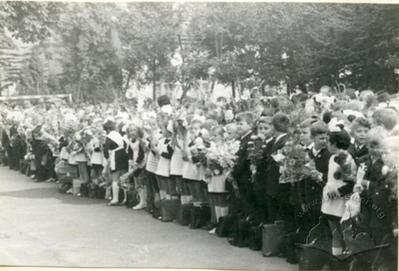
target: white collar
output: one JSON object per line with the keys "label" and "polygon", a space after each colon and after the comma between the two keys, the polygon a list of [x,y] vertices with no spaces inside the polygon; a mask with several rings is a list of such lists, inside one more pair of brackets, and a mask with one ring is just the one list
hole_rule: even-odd
{"label": "white collar", "polygon": [[243,139],[251,133],[251,131],[248,131],[246,134],[241,137],[241,139]]}
{"label": "white collar", "polygon": [[279,142],[277,141],[288,133],[282,133],[284,134],[280,134],[280,135],[276,137],[275,142]]}
{"label": "white collar", "polygon": [[264,142],[267,144],[273,140],[273,137],[271,137],[269,138]]}

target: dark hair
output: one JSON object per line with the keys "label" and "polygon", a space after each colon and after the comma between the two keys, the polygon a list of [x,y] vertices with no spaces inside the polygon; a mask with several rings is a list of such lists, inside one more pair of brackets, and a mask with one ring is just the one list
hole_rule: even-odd
{"label": "dark hair", "polygon": [[340,130],[342,131],[338,131],[330,132],[329,135],[329,142],[337,147],[338,149],[347,150],[351,144],[351,139],[349,135],[345,130]]}
{"label": "dark hair", "polygon": [[323,114],[322,118],[325,123],[327,124],[331,121],[332,117],[332,113],[328,111],[324,113]]}
{"label": "dark hair", "polygon": [[273,117],[272,122],[274,129],[278,131],[279,132],[288,132],[290,121],[287,115],[279,112],[280,113],[276,113]]}
{"label": "dark hair", "polygon": [[116,126],[114,122],[110,120],[109,120],[103,124],[103,128],[107,133],[116,129]]}

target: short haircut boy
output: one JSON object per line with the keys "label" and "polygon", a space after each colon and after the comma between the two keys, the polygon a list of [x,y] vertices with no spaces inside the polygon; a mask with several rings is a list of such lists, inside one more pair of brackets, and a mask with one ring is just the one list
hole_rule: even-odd
{"label": "short haircut boy", "polygon": [[276,131],[284,133],[288,132],[290,121],[287,115],[283,113],[279,112],[273,116],[272,122],[273,126]]}
{"label": "short haircut boy", "polygon": [[371,124],[370,123],[366,118],[362,117],[358,117],[357,119],[356,117],[352,123],[351,130],[353,131],[357,129],[359,127],[363,127],[369,129],[371,128]]}
{"label": "short haircut boy", "polygon": [[237,122],[244,121],[250,125],[253,125],[254,123],[254,117],[252,113],[248,112],[242,112],[237,115],[236,120]]}
{"label": "short haircut boy", "polygon": [[271,124],[272,122],[272,117],[270,116],[261,116],[258,120],[256,124],[256,125],[263,124]]}
{"label": "short haircut boy", "polygon": [[322,121],[318,121],[314,123],[313,123],[310,128],[310,132],[312,137],[315,137],[322,134],[327,134],[328,132],[328,125]]}

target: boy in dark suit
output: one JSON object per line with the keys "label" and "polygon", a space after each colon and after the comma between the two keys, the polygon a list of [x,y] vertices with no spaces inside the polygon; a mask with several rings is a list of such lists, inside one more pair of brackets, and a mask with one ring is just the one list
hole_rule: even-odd
{"label": "boy in dark suit", "polygon": [[312,124],[310,128],[310,132],[313,143],[308,148],[309,157],[314,161],[317,172],[308,177],[303,180],[303,188],[302,201],[303,203],[302,210],[307,218],[305,227],[307,231],[316,225],[321,214],[321,205],[323,186],[327,181],[328,165],[331,154],[328,150],[327,146],[328,136],[328,127],[323,121],[319,121]]}
{"label": "boy in dark suit", "polygon": [[237,125],[237,131],[240,136],[240,145],[239,149],[237,153],[238,158],[232,172],[232,176],[237,186],[238,191],[240,199],[240,206],[245,214],[249,215],[253,209],[254,201],[253,188],[252,190],[250,163],[248,155],[248,144],[251,140],[254,118],[252,114],[248,112],[243,112],[238,115],[236,119]]}
{"label": "boy in dark suit", "polygon": [[288,116],[282,113],[276,113],[273,117],[272,121],[274,137],[270,143],[270,147],[266,160],[266,164],[265,175],[267,178],[265,186],[267,199],[268,215],[268,223],[273,223],[279,219],[287,220],[291,215],[290,209],[288,205],[289,198],[290,184],[279,184],[280,172],[280,166],[278,162],[278,158],[279,152],[284,146],[289,139],[288,130],[290,122]]}
{"label": "boy in dark suit", "polygon": [[261,117],[257,122],[256,126],[257,134],[258,138],[256,140],[253,153],[251,158],[252,162],[251,163],[257,168],[253,177],[253,188],[255,196],[256,204],[255,216],[258,222],[263,223],[267,223],[267,199],[265,196],[265,188],[267,177],[265,170],[266,166],[266,161],[265,157],[267,157],[272,144],[271,144],[273,139],[272,134],[273,132],[272,117]]}
{"label": "boy in dark suit", "polygon": [[368,158],[368,149],[366,145],[367,138],[367,134],[371,128],[370,124],[368,120],[362,117],[359,117],[354,120],[352,125],[351,128],[351,135],[353,136],[354,140],[353,144],[352,144],[348,150],[348,151],[352,156],[354,159],[358,167],[361,163],[364,163]]}

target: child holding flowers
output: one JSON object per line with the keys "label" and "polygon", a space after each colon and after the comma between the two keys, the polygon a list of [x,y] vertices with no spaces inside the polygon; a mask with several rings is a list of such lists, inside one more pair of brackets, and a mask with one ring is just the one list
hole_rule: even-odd
{"label": "child holding flowers", "polygon": [[305,225],[305,230],[309,230],[318,223],[321,212],[322,192],[324,184],[327,182],[328,164],[331,154],[327,148],[328,132],[328,126],[322,121],[317,121],[310,126],[310,132],[312,143],[307,148],[308,155],[311,160],[312,168],[309,175],[302,180],[303,193],[302,194],[302,204],[301,208],[306,218]]}
{"label": "child holding flowers", "polygon": [[270,148],[267,154],[265,164],[266,162],[265,175],[268,176],[266,183],[266,194],[268,211],[267,209],[269,223],[274,223],[275,220],[287,218],[290,212],[288,204],[289,188],[289,183],[280,183],[280,162],[285,158],[281,153],[281,149],[285,146],[289,138],[288,131],[290,121],[287,115],[279,112],[274,115],[272,119],[273,131],[273,138],[270,144]]}
{"label": "child holding flowers", "polygon": [[183,153],[184,147],[186,143],[187,137],[187,131],[186,124],[183,118],[180,116],[173,122],[173,132],[172,141],[171,145],[173,149],[173,152],[171,160],[171,167],[170,174],[174,181],[176,185],[177,194],[180,195],[180,200],[182,205],[186,205],[189,203],[188,194],[189,196],[189,191],[188,187],[182,178],[184,162],[183,157]]}
{"label": "child holding flowers", "polygon": [[190,197],[194,204],[198,206],[201,201],[203,200],[201,191],[204,189],[201,188],[203,181],[202,183],[201,165],[199,164],[198,157],[199,150],[197,149],[203,147],[203,142],[200,133],[201,129],[202,121],[198,119],[193,119],[190,124],[189,131],[188,139],[188,143],[185,147],[183,155],[183,159],[186,160],[184,164],[183,171],[183,182],[185,182],[189,189]]}
{"label": "child holding flowers", "polygon": [[155,218],[159,218],[159,209],[160,199],[159,188],[156,177],[155,173],[157,169],[158,164],[160,157],[159,158],[158,144],[159,140],[162,135],[157,125],[156,121],[149,118],[148,120],[144,120],[144,128],[147,135],[147,139],[149,147],[148,151],[148,155],[145,168],[147,177],[147,192],[148,190],[147,199],[148,204],[149,202],[150,207],[149,211],[152,213]]}
{"label": "child holding flowers", "polygon": [[271,146],[270,144],[273,138],[272,135],[273,131],[272,118],[270,117],[261,117],[256,124],[256,135],[251,139],[253,142],[253,146],[250,150],[249,158],[250,158],[254,192],[256,201],[255,212],[255,216],[258,223],[267,223],[267,201],[265,195],[266,189],[266,185],[267,177],[265,173],[266,163],[265,157],[267,157],[267,153]]}
{"label": "child holding flowers", "polygon": [[228,211],[227,207],[226,188],[226,178],[232,168],[237,157],[235,154],[238,150],[239,146],[239,142],[224,137],[224,131],[223,127],[217,127],[214,132],[209,149],[206,154],[206,162],[207,166],[206,173],[206,181],[208,185],[208,195],[211,212],[211,224],[212,228],[210,232],[211,234],[215,233],[216,228],[215,227],[221,217],[226,216]]}
{"label": "child holding flowers", "polygon": [[321,208],[321,212],[328,218],[328,222],[332,233],[332,254],[336,256],[342,255],[345,248],[345,245],[343,237],[343,231],[341,227],[340,222],[345,210],[345,205],[348,199],[348,198],[344,196],[351,194],[355,183],[356,165],[351,155],[347,150],[350,145],[350,137],[347,132],[338,128],[337,130],[330,132],[328,146],[329,150],[332,154],[329,160],[327,182],[323,189],[323,195]]}

